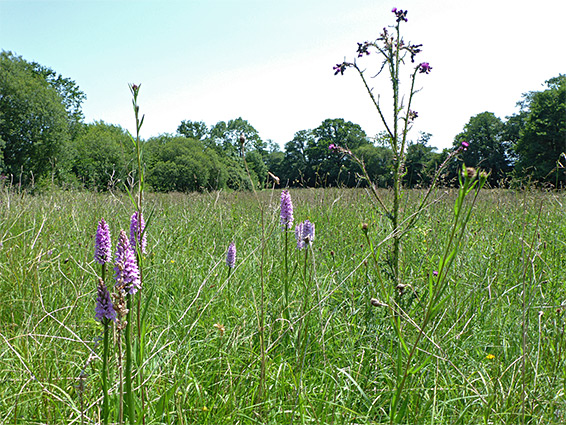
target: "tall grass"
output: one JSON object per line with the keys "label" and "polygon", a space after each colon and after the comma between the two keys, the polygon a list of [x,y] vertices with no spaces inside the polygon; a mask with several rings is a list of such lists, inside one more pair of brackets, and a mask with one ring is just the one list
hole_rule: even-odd
{"label": "tall grass", "polygon": [[[256,193],[264,206],[265,238],[263,261],[261,253],[260,211],[254,194],[238,193],[146,195],[144,202],[154,210],[143,274],[155,290],[148,306],[144,357],[145,417],[147,423],[383,423],[389,421],[388,414],[396,386],[397,340],[388,309],[369,303],[378,292],[378,270],[371,263],[370,250],[360,225],[366,221],[371,242],[383,240],[390,230],[388,219],[375,213],[370,196],[363,190],[291,190],[296,220],[308,219],[316,223],[316,239],[309,257],[308,295],[309,332],[297,366],[296,334],[304,318],[303,251],[289,250],[289,318],[285,317],[283,238],[279,221],[279,190]],[[406,393],[404,423],[561,423],[566,422],[564,356],[566,196],[561,193],[486,191],[479,196],[446,288],[449,300],[424,332],[418,348],[420,370],[412,370]],[[117,217],[109,223],[113,235],[130,224],[131,201],[124,195],[58,192],[34,197],[2,191],[0,209],[0,423],[98,423],[101,415],[100,360],[103,331],[94,318],[96,263],[92,260],[94,235],[99,217]],[[413,320],[424,307],[432,259],[441,257],[441,242],[449,232],[456,192],[448,189],[405,237],[400,261],[410,286],[400,298],[405,315],[405,335],[408,341],[420,332]],[[257,323],[258,301],[251,295],[260,293],[260,262],[264,267],[265,291],[265,387],[260,399],[261,341]],[[225,254],[230,241],[238,246],[238,262],[227,278]],[[406,191],[400,208],[409,213],[423,196],[419,191]],[[111,418],[116,418],[117,379],[110,377]],[[392,192],[382,191],[381,199],[389,200]],[[116,370],[116,357],[112,357],[108,368]]]}

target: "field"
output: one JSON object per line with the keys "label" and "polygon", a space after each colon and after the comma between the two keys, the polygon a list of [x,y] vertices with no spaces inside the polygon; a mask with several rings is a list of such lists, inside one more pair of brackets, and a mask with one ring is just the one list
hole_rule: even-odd
{"label": "field", "polygon": [[[382,284],[391,285],[388,251],[389,220],[378,213],[365,189],[291,189],[296,224],[308,218],[317,228],[311,250],[297,251],[293,232],[289,232],[289,301],[284,303],[284,234],[279,223],[279,190],[266,190],[258,193],[146,194],[148,250],[144,260],[144,288],[139,292],[146,314],[146,337],[143,343],[143,382],[136,380],[138,410],[143,404],[145,424],[389,424],[392,399],[406,364],[408,372],[397,410],[404,411],[400,424],[566,424],[566,340],[564,336],[566,301],[566,194],[554,192],[485,190],[479,194],[456,259],[449,271],[446,298],[426,328],[421,329],[429,286],[452,228],[456,190],[439,190],[434,196],[439,200],[426,211],[403,240],[401,258],[403,292],[400,296],[402,338],[394,329],[390,311],[384,305]],[[133,207],[127,195],[56,192],[33,196],[3,191],[0,195],[0,424],[100,424],[101,389],[100,382],[102,325],[94,319],[98,265],[93,258],[97,222],[104,216],[115,244],[120,229],[128,230]],[[117,353],[114,349],[110,364],[111,423],[117,422]],[[423,192],[406,190],[401,205],[406,214],[415,209]],[[227,246],[233,241],[237,249],[236,266],[230,272],[225,262]],[[361,228],[367,222],[369,238],[380,253],[376,263]]]}

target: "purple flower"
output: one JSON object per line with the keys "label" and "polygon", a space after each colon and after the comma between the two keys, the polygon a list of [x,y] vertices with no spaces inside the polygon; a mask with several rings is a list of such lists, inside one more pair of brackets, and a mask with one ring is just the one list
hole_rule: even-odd
{"label": "purple flower", "polygon": [[465,141],[464,140],[461,144],[461,146],[463,150],[467,150],[468,146],[469,148],[469,143]]}
{"label": "purple flower", "polygon": [[366,55],[370,55],[370,51],[368,49],[371,44],[367,41],[363,43],[357,43],[358,45],[357,51],[358,55],[358,59],[359,58],[363,57],[364,53]]}
{"label": "purple flower", "polygon": [[392,14],[393,12],[396,16],[396,21],[399,22],[401,21],[408,22],[406,16],[408,12],[409,11],[404,11],[395,7],[392,10]]}
{"label": "purple flower", "polygon": [[[144,255],[146,252],[147,240],[145,232],[145,222],[142,215],[137,211],[132,214],[131,218],[130,231],[130,244],[135,253],[136,249],[136,245],[141,247],[141,251]],[[139,239],[141,235],[141,240]],[[140,218],[138,221],[138,217]]]}
{"label": "purple flower", "polygon": [[438,271],[434,270],[436,271],[433,271],[433,274],[435,277],[438,276]]}
{"label": "purple flower", "polygon": [[97,290],[97,297],[95,311],[95,319],[103,323],[105,319],[111,321],[116,321],[116,313],[107,288],[102,279],[99,279],[99,284]]}
{"label": "purple flower", "polygon": [[338,147],[334,144],[332,143],[327,147],[331,150],[333,150],[337,148]]}
{"label": "purple flower", "polygon": [[315,225],[308,220],[306,220],[303,222],[298,224],[295,229],[295,235],[297,242],[297,248],[300,250],[304,249],[311,245],[315,237]]}
{"label": "purple flower", "polygon": [[282,225],[283,230],[292,228],[293,222],[294,221],[293,214],[293,207],[290,195],[288,190],[283,190],[281,194],[280,209],[281,227]]}
{"label": "purple flower", "polygon": [[135,294],[141,287],[140,276],[135,253],[131,247],[125,231],[121,229],[118,241],[115,258],[115,265],[114,270],[115,272],[116,286],[130,294]]}
{"label": "purple flower", "polygon": [[95,248],[94,259],[101,265],[111,262],[112,257],[111,250],[111,242],[109,230],[108,226],[103,217],[98,224],[95,240]]}
{"label": "purple flower", "polygon": [[229,268],[233,268],[235,267],[236,257],[236,248],[234,243],[232,242],[229,246],[227,251],[226,260],[226,264]]}
{"label": "purple flower", "polygon": [[432,69],[428,62],[423,62],[417,67],[419,68],[419,72],[422,73],[429,74]]}
{"label": "purple flower", "polygon": [[339,72],[342,76],[344,73],[344,72],[348,66],[351,66],[351,64],[346,62],[342,62],[344,63],[340,63],[333,67],[334,72],[335,71],[334,75],[337,75]]}

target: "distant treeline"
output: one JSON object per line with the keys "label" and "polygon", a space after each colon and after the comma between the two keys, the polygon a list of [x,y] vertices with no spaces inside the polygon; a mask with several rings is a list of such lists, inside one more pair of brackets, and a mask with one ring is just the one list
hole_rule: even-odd
{"label": "distant treeline", "polygon": [[[356,186],[368,184],[359,177],[359,165],[329,148],[331,144],[342,146],[363,160],[373,182],[382,188],[392,185],[392,154],[385,133],[370,138],[359,125],[342,119],[326,119],[315,129],[297,131],[282,151],[277,143],[262,140],[255,128],[246,119],[238,118],[209,126],[203,122],[185,120],[180,123],[175,134],[167,134],[145,140],[143,149],[146,183],[153,191],[200,191],[224,189],[248,189],[273,185],[303,187]],[[1,52],[0,57],[0,172],[3,183],[38,188],[52,185],[101,191],[125,188],[134,177],[133,145],[127,132],[119,126],[100,122],[85,124],[81,106],[86,97],[75,82],[39,64],[26,61],[10,52]],[[525,93],[519,103],[520,112],[503,120],[488,111],[473,116],[453,141],[454,149],[466,141],[469,145],[458,160],[490,172],[489,182],[492,187],[503,187],[515,184],[537,184],[561,188],[566,184],[566,74],[547,80],[545,90]],[[428,143],[432,134],[423,133],[407,147],[404,180],[406,187],[427,186],[438,166],[443,163],[452,148],[439,152]],[[440,181],[447,185],[454,183],[460,163],[455,161],[449,164]]]}

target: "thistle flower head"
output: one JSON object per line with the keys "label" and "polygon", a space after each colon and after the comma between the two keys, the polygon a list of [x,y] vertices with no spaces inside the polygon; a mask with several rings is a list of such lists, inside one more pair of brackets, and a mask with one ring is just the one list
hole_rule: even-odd
{"label": "thistle flower head", "polygon": [[104,219],[102,218],[99,223],[97,229],[95,240],[95,249],[94,258],[98,263],[102,265],[111,261],[112,256],[111,251],[111,242],[109,230],[108,226]]}
{"label": "thistle flower head", "polygon": [[303,222],[298,224],[295,229],[295,235],[297,243],[297,248],[300,250],[305,249],[312,244],[315,237],[315,225],[308,220],[306,220]]}
{"label": "thistle flower head", "polygon": [[419,64],[418,69],[420,73],[423,73],[428,74],[431,72],[432,68],[428,62],[423,62]]}
{"label": "thistle flower head", "polygon": [[140,276],[135,254],[130,245],[126,232],[121,229],[118,241],[115,258],[115,265],[114,269],[115,273],[116,285],[119,289],[123,289],[128,293],[134,295],[141,287]]}
{"label": "thistle flower head", "polygon": [[226,260],[226,264],[229,268],[233,268],[235,267],[236,259],[236,248],[234,243],[232,242],[229,246],[227,251]]}
{"label": "thistle flower head", "polygon": [[140,246],[142,254],[146,253],[147,240],[146,235],[144,231],[145,227],[145,222],[142,214],[137,211],[132,214],[131,218],[130,229],[130,244],[134,252],[136,251],[136,246]]}
{"label": "thistle flower head", "polygon": [[95,318],[97,321],[104,322],[104,320],[112,321],[116,321],[116,313],[108,290],[102,279],[99,279],[99,282],[97,290],[97,297],[95,311]]}
{"label": "thistle flower head", "polygon": [[293,207],[291,198],[288,190],[283,190],[281,194],[280,211],[281,225],[284,230],[292,228],[293,222],[294,221],[293,214]]}

